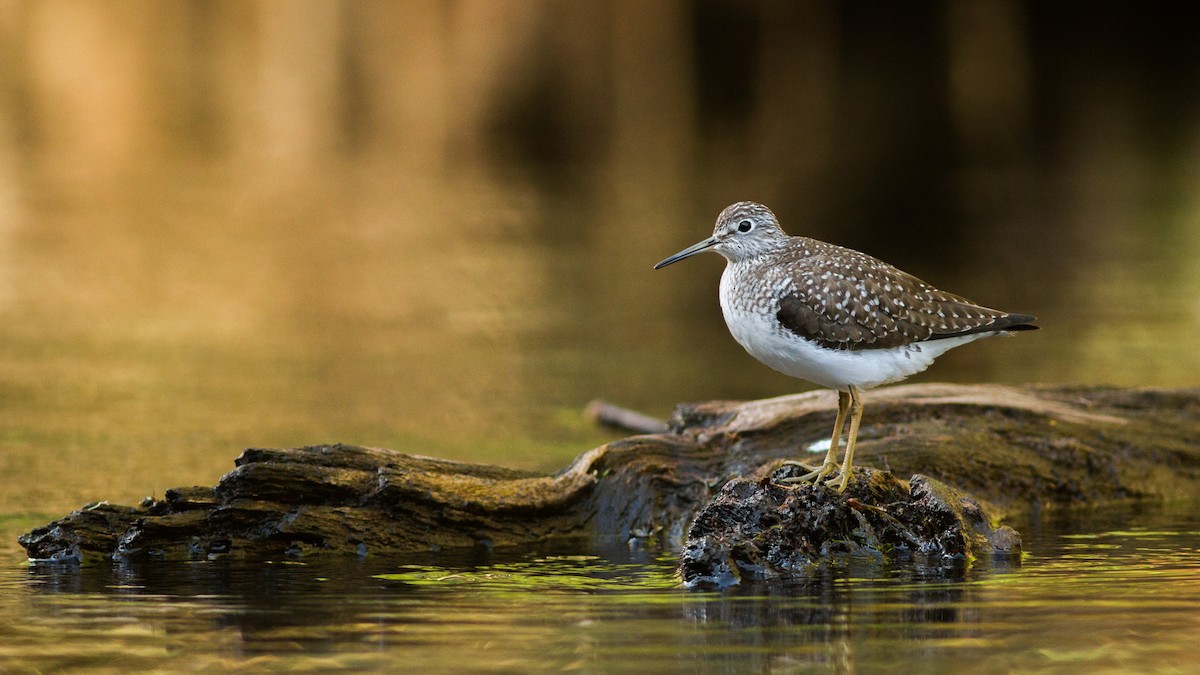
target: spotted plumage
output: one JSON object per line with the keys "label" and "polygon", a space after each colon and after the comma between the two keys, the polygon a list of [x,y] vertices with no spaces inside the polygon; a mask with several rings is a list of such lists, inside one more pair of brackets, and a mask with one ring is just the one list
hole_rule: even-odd
{"label": "spotted plumage", "polygon": [[857,251],[802,237],[792,237],[771,262],[791,278],[783,284],[788,293],[778,297],[777,321],[788,330],[823,347],[850,350],[890,348],[918,342],[1004,329],[1011,330],[1032,320],[1030,316],[1010,314],[977,305],[963,297],[942,291],[886,263]]}
{"label": "spotted plumage", "polygon": [[836,465],[837,443],[847,411],[851,413],[851,430],[841,477],[843,489],[848,478],[861,408],[857,391],[902,379],[927,368],[937,356],[953,348],[984,337],[1034,328],[1034,317],[982,307],[963,297],[940,290],[880,260],[860,252],[805,237],[788,237],[769,208],[753,202],[738,202],[721,212],[712,236],[657,264],[657,269],[705,250],[717,251],[728,260],[720,285],[721,308],[732,335],[751,355],[776,370],[839,391],[839,416],[830,453],[824,466],[807,477],[824,478]]}

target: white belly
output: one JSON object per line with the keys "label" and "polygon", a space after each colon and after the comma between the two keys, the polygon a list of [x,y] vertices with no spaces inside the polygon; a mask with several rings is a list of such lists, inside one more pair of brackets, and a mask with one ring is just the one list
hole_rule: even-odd
{"label": "white belly", "polygon": [[722,310],[728,327],[735,340],[757,359],[775,370],[828,388],[845,391],[851,386],[866,389],[897,381],[924,370],[939,356],[951,349],[995,333],[983,333],[911,344],[903,347],[851,351],[825,348],[791,333],[779,324],[770,308],[761,308],[757,311],[732,307],[725,299],[727,295],[722,287]]}

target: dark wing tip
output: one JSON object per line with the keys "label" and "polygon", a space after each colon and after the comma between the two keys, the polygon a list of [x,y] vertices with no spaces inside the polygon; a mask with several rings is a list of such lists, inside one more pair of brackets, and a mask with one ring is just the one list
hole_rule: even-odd
{"label": "dark wing tip", "polygon": [[1009,314],[996,320],[996,325],[1003,325],[1003,330],[1012,331],[1037,330],[1041,327],[1033,324],[1037,319],[1033,315],[1015,314]]}
{"label": "dark wing tip", "polygon": [[1040,328],[1032,323],[1037,318],[1031,315],[1017,314],[1006,314],[997,317],[987,323],[971,326],[964,329],[950,332],[934,334],[927,339],[934,340],[950,338],[982,333],[1007,332],[1036,330]]}

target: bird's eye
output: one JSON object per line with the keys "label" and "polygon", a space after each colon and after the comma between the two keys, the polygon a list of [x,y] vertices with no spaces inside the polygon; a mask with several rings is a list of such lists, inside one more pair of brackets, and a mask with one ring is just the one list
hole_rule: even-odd
{"label": "bird's eye", "polygon": [[749,220],[742,220],[738,225],[738,231],[743,232],[743,233],[748,232],[753,228],[753,223]]}

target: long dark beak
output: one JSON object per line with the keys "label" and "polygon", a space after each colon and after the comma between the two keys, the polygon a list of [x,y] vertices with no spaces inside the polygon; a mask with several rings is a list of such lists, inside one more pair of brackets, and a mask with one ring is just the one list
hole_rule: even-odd
{"label": "long dark beak", "polygon": [[720,242],[714,235],[683,250],[654,265],[655,270],[659,269],[704,251]]}

